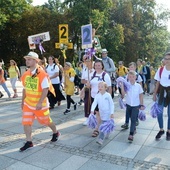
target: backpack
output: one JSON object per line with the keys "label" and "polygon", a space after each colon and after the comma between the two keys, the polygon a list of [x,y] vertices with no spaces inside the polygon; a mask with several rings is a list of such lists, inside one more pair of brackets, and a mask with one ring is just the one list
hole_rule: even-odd
{"label": "backpack", "polygon": [[[74,84],[75,86],[79,86],[81,82],[81,80],[76,73],[74,79]],[[71,77],[71,72],[69,72],[69,77]]]}
{"label": "backpack", "polygon": [[[91,80],[95,77],[101,78],[98,76],[96,76],[96,72],[95,70],[91,79]],[[104,78],[104,77],[106,73],[107,72],[103,72],[102,75],[102,80],[105,81]]]}
{"label": "backpack", "polygon": [[159,73],[160,79],[163,71],[163,69],[165,67],[161,67],[159,71]]}
{"label": "backpack", "polygon": [[147,74],[145,76],[146,79],[150,79],[150,70],[148,66],[145,66],[144,65],[143,69],[144,71],[144,67],[146,68]]}
{"label": "backpack", "polygon": [[[62,77],[62,73],[59,67],[58,66],[59,70],[59,79],[61,83]],[[53,69],[54,70],[57,64],[54,64]],[[46,68],[47,69],[49,65],[47,65]]]}
{"label": "backpack", "polygon": [[8,75],[6,70],[4,70],[4,79],[7,80]]}
{"label": "backpack", "polygon": [[107,63],[108,63],[110,68],[111,68],[110,59],[111,58],[107,57]]}

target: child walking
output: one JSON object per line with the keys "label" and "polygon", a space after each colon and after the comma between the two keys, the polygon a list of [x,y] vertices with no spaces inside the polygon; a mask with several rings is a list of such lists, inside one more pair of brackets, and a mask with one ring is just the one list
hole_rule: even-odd
{"label": "child walking", "polygon": [[[107,84],[104,82],[100,82],[98,85],[98,89],[99,93],[97,94],[96,95],[92,104],[91,109],[91,113],[94,114],[94,111],[96,107],[97,105],[99,109],[100,123],[100,124],[104,123],[112,118],[113,118],[114,109],[114,105],[113,100],[110,94],[106,91],[107,89]],[[107,136],[105,136],[103,132],[99,132],[99,136],[96,142],[97,143],[100,145],[102,145],[105,137],[109,137]]]}
{"label": "child walking", "polygon": [[121,91],[124,98],[125,94],[126,93],[126,114],[129,118],[130,116],[131,123],[130,127],[130,131],[128,139],[129,141],[133,141],[133,137],[136,130],[136,122],[137,116],[139,112],[139,108],[140,110],[144,110],[145,108],[143,104],[143,91],[142,86],[138,83],[136,83],[136,72],[131,70],[128,74],[128,78],[130,86],[129,91],[125,92],[123,83],[121,83]]}

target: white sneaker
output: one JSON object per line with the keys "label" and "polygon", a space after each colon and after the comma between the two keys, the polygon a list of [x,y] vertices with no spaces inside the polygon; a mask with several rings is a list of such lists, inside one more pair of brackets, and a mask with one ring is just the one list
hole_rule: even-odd
{"label": "white sneaker", "polygon": [[108,139],[110,135],[111,134],[106,134],[105,137],[105,139]]}
{"label": "white sneaker", "polygon": [[89,118],[87,118],[85,122],[82,124],[85,126],[87,126]]}
{"label": "white sneaker", "polygon": [[99,138],[96,142],[97,144],[102,145],[103,144],[103,140]]}

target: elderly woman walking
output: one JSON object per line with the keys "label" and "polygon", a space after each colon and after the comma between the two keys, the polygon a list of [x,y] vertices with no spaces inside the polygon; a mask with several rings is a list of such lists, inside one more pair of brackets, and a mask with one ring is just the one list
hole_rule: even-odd
{"label": "elderly woman walking", "polygon": [[66,114],[70,112],[70,110],[71,102],[74,106],[74,110],[76,110],[77,106],[77,103],[75,102],[74,101],[71,97],[74,93],[74,87],[75,89],[74,81],[75,75],[75,71],[72,67],[71,63],[67,62],[66,61],[64,68],[64,80],[65,90],[67,102],[67,108],[64,112],[64,114]]}

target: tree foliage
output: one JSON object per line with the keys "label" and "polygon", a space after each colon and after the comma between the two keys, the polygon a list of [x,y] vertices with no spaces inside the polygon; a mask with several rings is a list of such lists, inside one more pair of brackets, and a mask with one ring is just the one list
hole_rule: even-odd
{"label": "tree foliage", "polygon": [[28,8],[28,4],[32,2],[32,1],[25,2],[27,1],[23,0],[1,0],[0,3],[0,29],[1,31],[4,27],[6,23],[17,20],[21,19],[21,14]]}
{"label": "tree foliage", "polygon": [[[147,58],[152,63],[160,62],[158,60],[169,48],[169,40],[170,36],[164,23],[170,16],[168,10],[156,10],[156,5],[155,0],[75,0],[65,0],[63,3],[59,0],[50,0],[42,6],[35,6],[30,5],[31,1],[19,0],[0,0],[0,46],[1,52],[0,57],[7,61],[11,58],[14,58],[20,65],[24,64],[22,58],[29,50],[28,44],[27,40],[28,36],[49,31],[50,33],[51,40],[43,43],[43,46],[46,51],[45,56],[52,55],[58,56],[61,55],[61,51],[55,48],[55,43],[59,41],[58,36],[59,36],[59,32],[58,28],[59,24],[69,24],[69,41],[78,45],[79,50],[81,47],[81,26],[91,23],[96,30],[96,34],[99,38],[102,46],[102,48],[107,48],[109,55],[116,63],[120,60],[124,60],[126,65],[127,64],[132,61],[136,61],[138,57],[143,59]],[[67,50],[68,60],[72,61],[75,56],[74,50]],[[40,54],[38,47],[35,51]]]}

